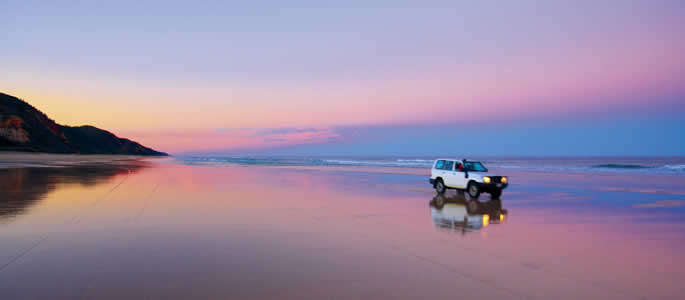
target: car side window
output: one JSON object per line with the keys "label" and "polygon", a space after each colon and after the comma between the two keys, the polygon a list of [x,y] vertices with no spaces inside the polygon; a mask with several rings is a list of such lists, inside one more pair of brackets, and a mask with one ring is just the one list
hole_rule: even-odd
{"label": "car side window", "polygon": [[435,166],[436,169],[443,169],[445,162],[444,160],[441,160],[437,161],[437,162]]}
{"label": "car side window", "polygon": [[454,162],[455,161],[446,161],[444,166],[444,170],[452,171],[453,170]]}
{"label": "car side window", "polygon": [[462,171],[464,171],[463,164],[461,163],[457,163],[456,166],[456,171],[464,172]]}

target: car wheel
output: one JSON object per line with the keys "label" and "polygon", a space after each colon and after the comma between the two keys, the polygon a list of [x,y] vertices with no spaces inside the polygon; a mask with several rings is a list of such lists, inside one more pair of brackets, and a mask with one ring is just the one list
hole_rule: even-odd
{"label": "car wheel", "polygon": [[435,190],[436,188],[437,193],[442,194],[444,193],[446,189],[444,184],[442,180],[440,179],[438,179],[435,185]]}
{"label": "car wheel", "polygon": [[502,190],[500,189],[495,189],[489,194],[491,194],[491,198],[492,200],[496,200],[499,199],[502,193]]}
{"label": "car wheel", "polygon": [[468,186],[468,193],[470,197],[474,198],[478,198],[480,194],[480,189],[479,185],[475,182],[473,181],[471,181]]}

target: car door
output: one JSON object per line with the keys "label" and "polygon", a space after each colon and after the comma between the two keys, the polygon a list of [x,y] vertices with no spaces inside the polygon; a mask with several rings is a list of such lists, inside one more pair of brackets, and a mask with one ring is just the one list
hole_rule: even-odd
{"label": "car door", "polygon": [[452,188],[457,187],[457,183],[458,183],[454,169],[455,162],[450,160],[446,160],[444,165],[443,168],[445,185]]}
{"label": "car door", "polygon": [[464,167],[462,163],[460,162],[456,162],[452,177],[453,176],[455,184],[455,188],[465,189],[466,187],[467,180],[466,176],[466,172],[464,172]]}

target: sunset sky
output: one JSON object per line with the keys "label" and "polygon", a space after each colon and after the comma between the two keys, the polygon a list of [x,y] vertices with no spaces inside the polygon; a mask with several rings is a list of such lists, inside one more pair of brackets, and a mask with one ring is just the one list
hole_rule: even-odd
{"label": "sunset sky", "polygon": [[65,125],[93,125],[169,153],[205,153],[311,155],[429,155],[450,154],[487,155],[685,155],[685,1],[341,1],[333,4],[326,1],[115,1],[102,1],[0,1],[0,91],[24,99]]}

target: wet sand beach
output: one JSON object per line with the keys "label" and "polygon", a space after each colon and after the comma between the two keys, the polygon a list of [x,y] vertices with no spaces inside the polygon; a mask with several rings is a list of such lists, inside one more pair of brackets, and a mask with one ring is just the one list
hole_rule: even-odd
{"label": "wet sand beach", "polygon": [[114,163],[99,160],[58,167],[16,166],[0,168],[0,289],[3,299],[338,299],[672,299],[680,297],[685,268],[685,195],[681,176],[656,175],[645,181],[630,175],[551,174],[508,170],[512,185],[497,202],[484,195],[477,201],[450,191],[441,197],[428,185],[428,177],[419,171],[363,168],[234,166],[190,166],[171,160],[122,159]]}

